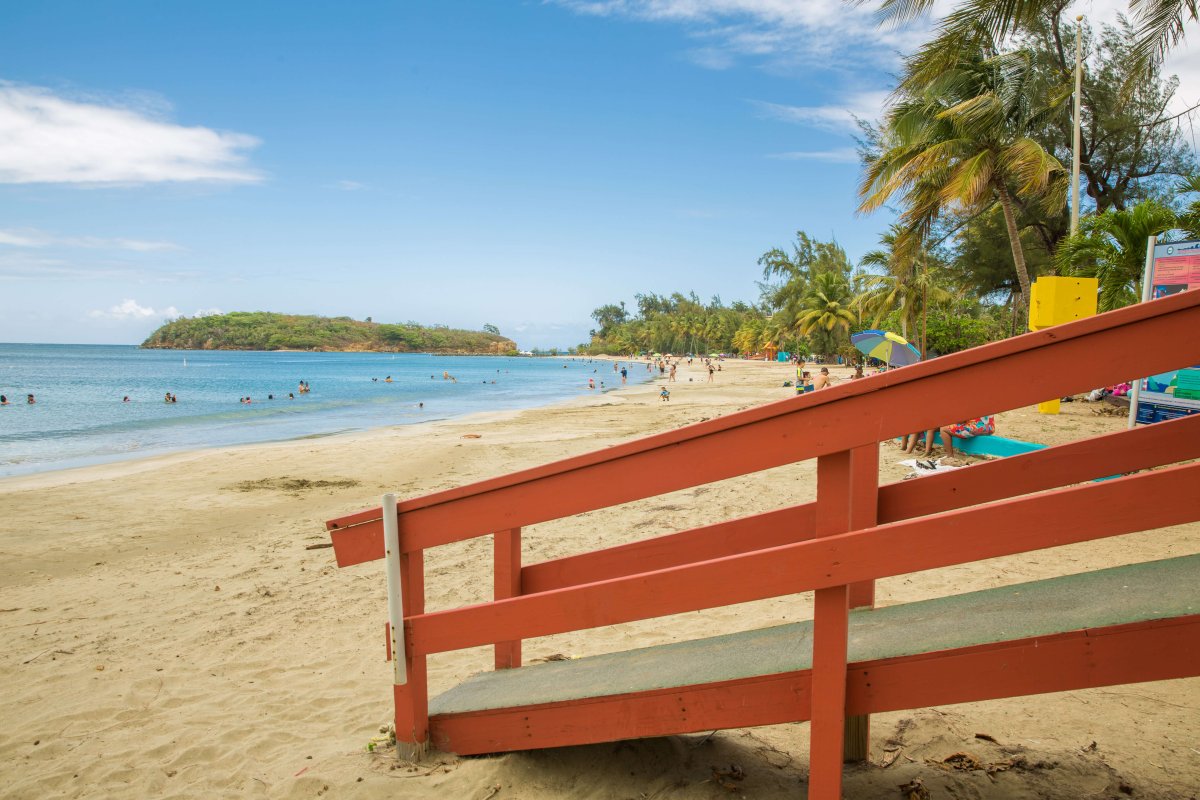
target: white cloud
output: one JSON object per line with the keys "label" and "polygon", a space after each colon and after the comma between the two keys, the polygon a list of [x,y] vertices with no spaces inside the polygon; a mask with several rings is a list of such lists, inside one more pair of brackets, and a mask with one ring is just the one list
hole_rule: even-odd
{"label": "white cloud", "polygon": [[136,184],[189,181],[247,183],[261,181],[262,175],[247,165],[245,152],[260,144],[256,137],[197,126],[187,127],[150,116],[144,111],[58,96],[47,89],[0,82],[0,183]]}
{"label": "white cloud", "polygon": [[224,313],[220,308],[210,308],[206,309],[198,309],[191,315],[196,318],[210,316],[220,315]]}
{"label": "white cloud", "polygon": [[149,241],[125,239],[117,239],[110,240],[112,245],[120,249],[129,250],[139,252],[152,252],[182,250],[180,246],[170,242],[158,241]]}
{"label": "white cloud", "polygon": [[782,160],[812,160],[835,163],[857,163],[859,159],[857,150],[852,147],[815,151],[798,151],[770,154],[767,158]]}
{"label": "white cloud", "polygon": [[879,91],[848,92],[843,103],[814,106],[795,106],[759,101],[751,101],[763,116],[770,118],[836,133],[858,133],[856,118],[872,121],[881,117],[888,102],[889,92]]}
{"label": "white cloud", "polygon": [[5,245],[17,247],[39,247],[44,245],[35,237],[14,232],[0,230],[0,245]]}
{"label": "white cloud", "polygon": [[140,252],[154,252],[183,250],[181,246],[171,242],[120,238],[107,238],[90,236],[74,237],[57,236],[46,232],[34,229],[0,230],[0,244],[18,247],[61,247],[95,249],[122,250]]}
{"label": "white cloud", "polygon": [[[684,25],[689,35],[704,42],[687,55],[698,65],[715,69],[726,69],[744,57],[775,68],[815,67],[857,69],[864,61],[879,66],[896,64],[897,53],[913,49],[932,29],[928,18],[899,27],[879,28],[872,3],[860,5],[839,0],[548,0],[580,14]],[[935,8],[947,4],[948,0],[941,0]]]}
{"label": "white cloud", "polygon": [[89,312],[88,316],[95,319],[109,319],[121,321],[126,320],[142,320],[156,317],[171,318],[179,316],[179,311],[173,306],[159,310],[141,305],[132,299],[125,299],[122,303],[110,307],[107,311],[95,310]]}
{"label": "white cloud", "polygon": [[336,183],[337,188],[347,191],[355,191],[367,188],[366,184],[360,182],[349,180],[341,180]]}

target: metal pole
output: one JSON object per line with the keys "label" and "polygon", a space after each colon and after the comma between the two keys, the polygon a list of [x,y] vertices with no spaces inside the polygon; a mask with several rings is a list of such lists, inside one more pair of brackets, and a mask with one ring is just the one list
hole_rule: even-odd
{"label": "metal pole", "polygon": [[1085,18],[1081,15],[1076,17],[1076,53],[1074,99],[1073,141],[1070,228],[1069,234],[1073,236],[1077,233],[1079,219],[1080,187],[1081,105],[1082,56],[1082,20]]}
{"label": "metal pole", "polygon": [[[1147,302],[1150,298],[1151,288],[1150,284],[1157,236],[1151,234],[1148,238],[1146,256],[1142,282],[1141,302]],[[1142,378],[1137,378],[1133,383],[1130,394],[1130,409],[1127,428],[1132,429],[1135,425],[1140,395],[1140,391]]]}
{"label": "metal pole", "polygon": [[403,685],[407,683],[406,661],[403,608],[403,589],[400,565],[400,549],[396,494],[388,493],[383,495],[382,500],[389,626],[395,685]]}

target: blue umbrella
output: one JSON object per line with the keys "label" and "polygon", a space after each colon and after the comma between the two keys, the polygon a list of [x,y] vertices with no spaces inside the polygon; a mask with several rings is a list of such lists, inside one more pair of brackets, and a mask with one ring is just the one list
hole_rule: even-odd
{"label": "blue umbrella", "polygon": [[866,355],[880,360],[891,366],[903,366],[915,363],[922,359],[920,352],[902,337],[892,332],[873,329],[854,334],[850,338],[855,347]]}

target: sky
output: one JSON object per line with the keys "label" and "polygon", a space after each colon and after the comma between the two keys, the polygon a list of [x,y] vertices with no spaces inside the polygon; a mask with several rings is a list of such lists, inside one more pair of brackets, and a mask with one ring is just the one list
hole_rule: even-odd
{"label": "sky", "polygon": [[[889,212],[858,216],[854,117],[879,118],[901,54],[922,41],[931,22],[880,31],[869,7],[832,0],[402,0],[332,4],[305,0],[41,1],[0,5],[5,44],[0,64],[0,342],[137,344],[169,318],[233,311],[271,311],[477,328],[493,323],[523,348],[567,347],[587,340],[593,308],[644,293],[696,292],[702,299],[757,300],[761,253],[789,245],[797,230],[842,243],[853,260],[874,247],[890,221]],[[1180,97],[1194,102],[1200,87],[1182,56]],[[1079,3],[1080,10],[1112,15],[1113,0]]]}

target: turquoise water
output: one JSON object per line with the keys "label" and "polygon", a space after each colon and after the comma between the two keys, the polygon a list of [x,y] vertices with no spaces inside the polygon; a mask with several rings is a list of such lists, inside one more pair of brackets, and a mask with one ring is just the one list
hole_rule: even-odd
{"label": "turquoise water", "polygon": [[[198,448],[290,439],[438,419],[477,412],[538,406],[586,393],[588,377],[610,389],[621,383],[609,362],[537,358],[437,356],[421,354],[189,351],[142,350],[133,346],[0,344],[0,394],[6,395],[11,405],[0,407],[0,477]],[[630,371],[630,383],[648,378],[643,365]],[[309,383],[310,393],[297,393],[300,380]],[[162,401],[168,391],[178,397],[175,404]],[[29,392],[35,395],[35,405],[25,403]],[[253,400],[248,406],[238,401],[247,395]],[[447,370],[458,382],[442,379]]]}

